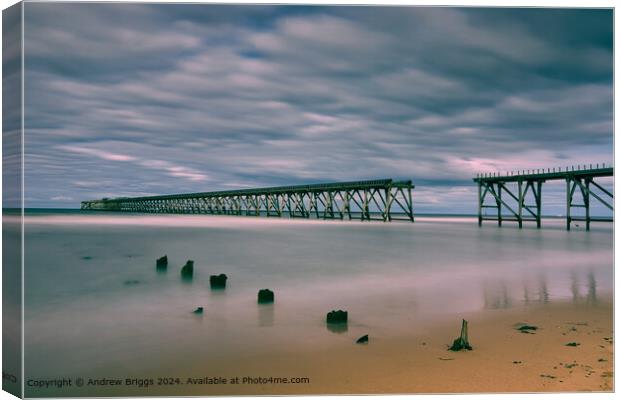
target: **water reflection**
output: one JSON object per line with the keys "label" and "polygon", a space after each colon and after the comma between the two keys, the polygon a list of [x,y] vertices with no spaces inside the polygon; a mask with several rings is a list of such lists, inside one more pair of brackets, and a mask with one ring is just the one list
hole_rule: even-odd
{"label": "water reflection", "polygon": [[348,324],[344,323],[337,323],[333,324],[326,324],[327,330],[334,333],[346,333],[348,330]]}
{"label": "water reflection", "polygon": [[156,266],[156,270],[158,274],[166,274],[168,271],[168,265],[157,264]]}
{"label": "water reflection", "polygon": [[490,281],[486,281],[483,286],[483,309],[504,309],[511,308],[515,303],[532,304],[547,304],[553,299],[571,298],[573,303],[583,303],[594,304],[598,301],[597,294],[597,282],[593,271],[589,270],[585,278],[587,281],[587,292],[582,295],[582,287],[578,271],[573,270],[569,274],[568,285],[569,283],[568,291],[564,292],[562,287],[554,284],[555,292],[551,293],[546,275],[540,274],[534,283],[523,278],[521,291],[514,285],[512,293],[522,293],[522,299],[517,296],[511,296],[510,288],[505,280]]}
{"label": "water reflection", "polygon": [[218,299],[225,299],[227,291],[224,289],[210,289],[208,292],[208,296],[211,298]]}
{"label": "water reflection", "polygon": [[259,304],[258,307],[258,325],[261,327],[269,327],[274,326],[275,316],[275,309],[274,304]]}
{"label": "water reflection", "polygon": [[587,291],[585,297],[581,295],[580,289],[580,285],[579,280],[577,274],[573,271],[571,274],[571,287],[573,302],[578,303],[585,302],[589,304],[594,304],[598,301],[597,296],[597,283],[593,271],[589,270],[587,274]]}
{"label": "water reflection", "polygon": [[526,281],[523,281],[523,300],[525,305],[529,304],[530,300],[530,298],[528,286]]}
{"label": "water reflection", "polygon": [[539,278],[539,300],[538,298],[539,303],[545,304],[549,302],[549,294],[546,276],[542,275]]}
{"label": "water reflection", "polygon": [[588,271],[588,285],[587,302],[591,304],[593,304],[597,302],[596,286],[596,282],[592,271]]}
{"label": "water reflection", "polygon": [[495,285],[491,285],[487,284],[484,289],[484,309],[505,309],[510,308],[512,304],[512,300],[510,298],[506,284],[502,281]]}
{"label": "water reflection", "polygon": [[576,303],[578,302],[580,297],[579,288],[579,284],[577,275],[575,271],[571,271],[570,275],[571,283],[571,290],[573,302]]}

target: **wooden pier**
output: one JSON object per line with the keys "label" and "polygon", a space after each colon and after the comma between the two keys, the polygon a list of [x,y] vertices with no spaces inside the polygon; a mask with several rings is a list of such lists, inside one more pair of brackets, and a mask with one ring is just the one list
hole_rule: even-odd
{"label": "wooden pier", "polygon": [[330,219],[350,219],[391,221],[396,219],[414,221],[412,194],[413,185],[411,181],[395,181],[389,179],[289,186],[209,192],[138,197],[107,198],[80,202],[82,210],[149,213],[205,214]]}
{"label": "wooden pier", "polygon": [[[591,201],[597,201],[613,212],[613,193],[594,179],[613,176],[613,167],[608,167],[591,164],[563,169],[557,168],[516,171],[500,174],[480,174],[472,180],[478,184],[478,221],[479,227],[484,220],[496,221],[500,227],[503,221],[515,221],[521,229],[525,221],[534,221],[537,227],[541,228],[542,187],[544,182],[552,180],[566,180],[566,229],[570,230],[572,221],[584,221],[588,231],[592,222],[613,222],[613,217],[593,217],[590,213]],[[585,216],[574,216],[572,211],[581,208],[585,210]],[[494,208],[497,212],[489,216],[482,212]],[[485,202],[489,198],[491,203]]]}

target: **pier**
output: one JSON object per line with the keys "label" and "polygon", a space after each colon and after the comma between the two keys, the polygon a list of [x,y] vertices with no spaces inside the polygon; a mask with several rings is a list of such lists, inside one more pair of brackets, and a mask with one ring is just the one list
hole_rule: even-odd
{"label": "pier", "polygon": [[[521,229],[525,221],[531,221],[536,223],[537,228],[541,228],[542,187],[544,182],[552,180],[566,180],[566,229],[570,230],[572,221],[585,221],[586,230],[589,230],[591,222],[613,222],[613,217],[591,217],[590,212],[591,201],[597,201],[613,212],[613,193],[594,180],[598,178],[613,176],[613,167],[608,167],[590,164],[576,167],[555,168],[515,171],[502,174],[498,173],[479,174],[472,180],[478,184],[478,223],[480,227],[484,220],[496,221],[500,227],[503,221],[516,221]],[[572,211],[583,208],[585,215],[581,216],[574,215]],[[496,213],[489,215],[482,213],[488,209],[495,209]]]}
{"label": "pier", "polygon": [[395,181],[390,179],[288,186],[208,192],[137,197],[106,198],[81,202],[81,210],[149,213],[202,214],[301,218],[340,219],[380,220],[388,222],[394,220],[403,220],[414,221],[412,194],[413,185],[411,181]]}

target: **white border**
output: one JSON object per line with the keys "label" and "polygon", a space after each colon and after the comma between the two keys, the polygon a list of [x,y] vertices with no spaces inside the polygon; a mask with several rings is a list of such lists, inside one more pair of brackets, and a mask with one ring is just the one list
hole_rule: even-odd
{"label": "white border", "polygon": [[[542,7],[565,8],[614,8],[614,160],[616,152],[615,130],[616,126],[616,114],[620,109],[615,101],[616,85],[615,73],[617,68],[615,46],[619,38],[617,21],[615,17],[615,3],[610,0],[592,0],[588,1],[568,0],[509,1],[491,0],[461,0],[457,2],[451,2],[432,0],[421,1],[413,0],[394,0],[382,1],[360,0],[354,1],[340,0],[336,1],[322,0],[314,0],[290,2],[278,2],[263,0],[199,1],[148,0],[136,0],[132,1],[104,1],[108,3],[183,3],[206,4],[301,4],[324,5],[384,5],[466,7]],[[484,397],[495,399],[534,399],[542,397],[548,399],[566,399],[599,398],[604,399],[620,397],[619,393],[555,393],[553,394],[475,394],[457,395],[459,399],[478,399]],[[24,304],[24,220],[23,207],[25,203],[25,172],[24,168],[25,140],[24,130],[25,96],[24,89],[25,81],[24,71],[25,56],[24,29],[24,8],[22,4],[22,41],[21,45],[22,49],[21,115],[22,143],[21,155],[22,181],[21,193],[22,211],[22,241],[21,246],[22,268],[22,305]],[[372,398],[385,399],[391,398],[406,399],[452,399],[455,395],[380,395]],[[620,332],[620,323],[615,316],[618,309],[618,299],[614,295],[614,326],[615,332]],[[24,373],[23,351],[24,347],[24,314],[22,306],[22,343],[22,377]],[[336,399],[344,396],[295,396],[311,399]],[[17,3],[15,0],[0,0],[1,9],[4,9]],[[615,222],[614,225],[614,266],[617,265],[615,249],[619,242],[615,234]],[[6,392],[0,392],[0,400],[14,399],[14,397]],[[95,0],[64,0],[61,2],[103,2]],[[232,400],[240,400],[259,397],[243,396],[245,397],[225,397]],[[358,400],[364,399],[368,396],[348,396],[346,398]],[[45,2],[47,0],[29,0],[24,2]],[[144,399],[151,399],[155,400],[162,397],[140,397]],[[616,369],[616,352],[614,352],[614,373]],[[614,178],[614,187],[617,186],[618,179],[617,174]],[[187,397],[166,397],[170,399],[183,399]],[[263,398],[276,399],[276,396],[262,396]],[[617,277],[614,269],[614,290]],[[24,393],[24,384],[22,379],[22,397]],[[3,85],[0,78],[0,92]],[[617,382],[614,374],[614,388]],[[0,33],[2,23],[0,18]],[[614,203],[614,210],[618,206]],[[0,98],[0,111],[2,103]]]}

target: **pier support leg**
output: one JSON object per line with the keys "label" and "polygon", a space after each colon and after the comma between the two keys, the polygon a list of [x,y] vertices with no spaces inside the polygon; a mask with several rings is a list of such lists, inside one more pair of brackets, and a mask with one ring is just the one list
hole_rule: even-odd
{"label": "pier support leg", "polygon": [[363,205],[362,216],[362,221],[365,219],[370,220],[369,209],[368,189],[364,189]]}
{"label": "pier support leg", "polygon": [[542,182],[538,180],[537,185],[537,192],[535,197],[536,199],[537,211],[536,220],[537,224],[537,228],[541,228],[541,217],[542,197],[542,192],[541,194],[542,188]]}
{"label": "pier support leg", "polygon": [[590,179],[585,178],[585,182],[586,190],[585,189],[584,198],[585,211],[586,221],[586,230],[589,231],[590,229],[590,197]]}
{"label": "pier support leg", "polygon": [[524,198],[523,194],[522,181],[518,181],[518,196],[519,200],[518,209],[518,221],[519,229],[522,229],[523,223],[523,217],[522,219],[523,213],[523,208]]}
{"label": "pier support leg", "polygon": [[571,182],[569,178],[567,178],[566,181],[567,185],[566,186],[566,210],[567,208],[566,216],[567,214],[566,221],[566,228],[569,232],[570,230],[571,218],[571,187]]}
{"label": "pier support leg", "polygon": [[502,189],[501,185],[498,185],[498,192],[497,190],[498,197],[497,202],[497,206],[498,214],[497,212],[498,218],[498,226],[502,227],[502,211],[501,206],[502,206],[501,202],[502,194]]}
{"label": "pier support leg", "polygon": [[315,209],[316,219],[319,219],[320,217],[318,206],[318,202],[319,194],[315,192],[313,195],[314,197],[314,203]]}
{"label": "pier support leg", "polygon": [[390,211],[391,205],[391,188],[388,188],[384,190],[385,196],[385,202],[384,213],[383,217],[384,221],[391,221],[391,215]]}
{"label": "pier support leg", "polygon": [[295,216],[295,210],[292,209],[291,204],[291,194],[287,194],[287,198],[286,202],[289,214],[289,218],[294,218]]}
{"label": "pier support leg", "polygon": [[483,201],[482,196],[482,184],[480,181],[478,184],[478,222],[479,228],[482,224],[482,205]]}
{"label": "pier support leg", "polygon": [[275,197],[276,201],[277,213],[278,217],[282,217],[282,214],[284,197],[282,195],[282,199],[280,199],[280,196],[276,195]]}
{"label": "pier support leg", "polygon": [[408,189],[408,207],[409,215],[411,222],[414,222],[413,203],[412,196],[412,189],[411,184],[409,184]]}

